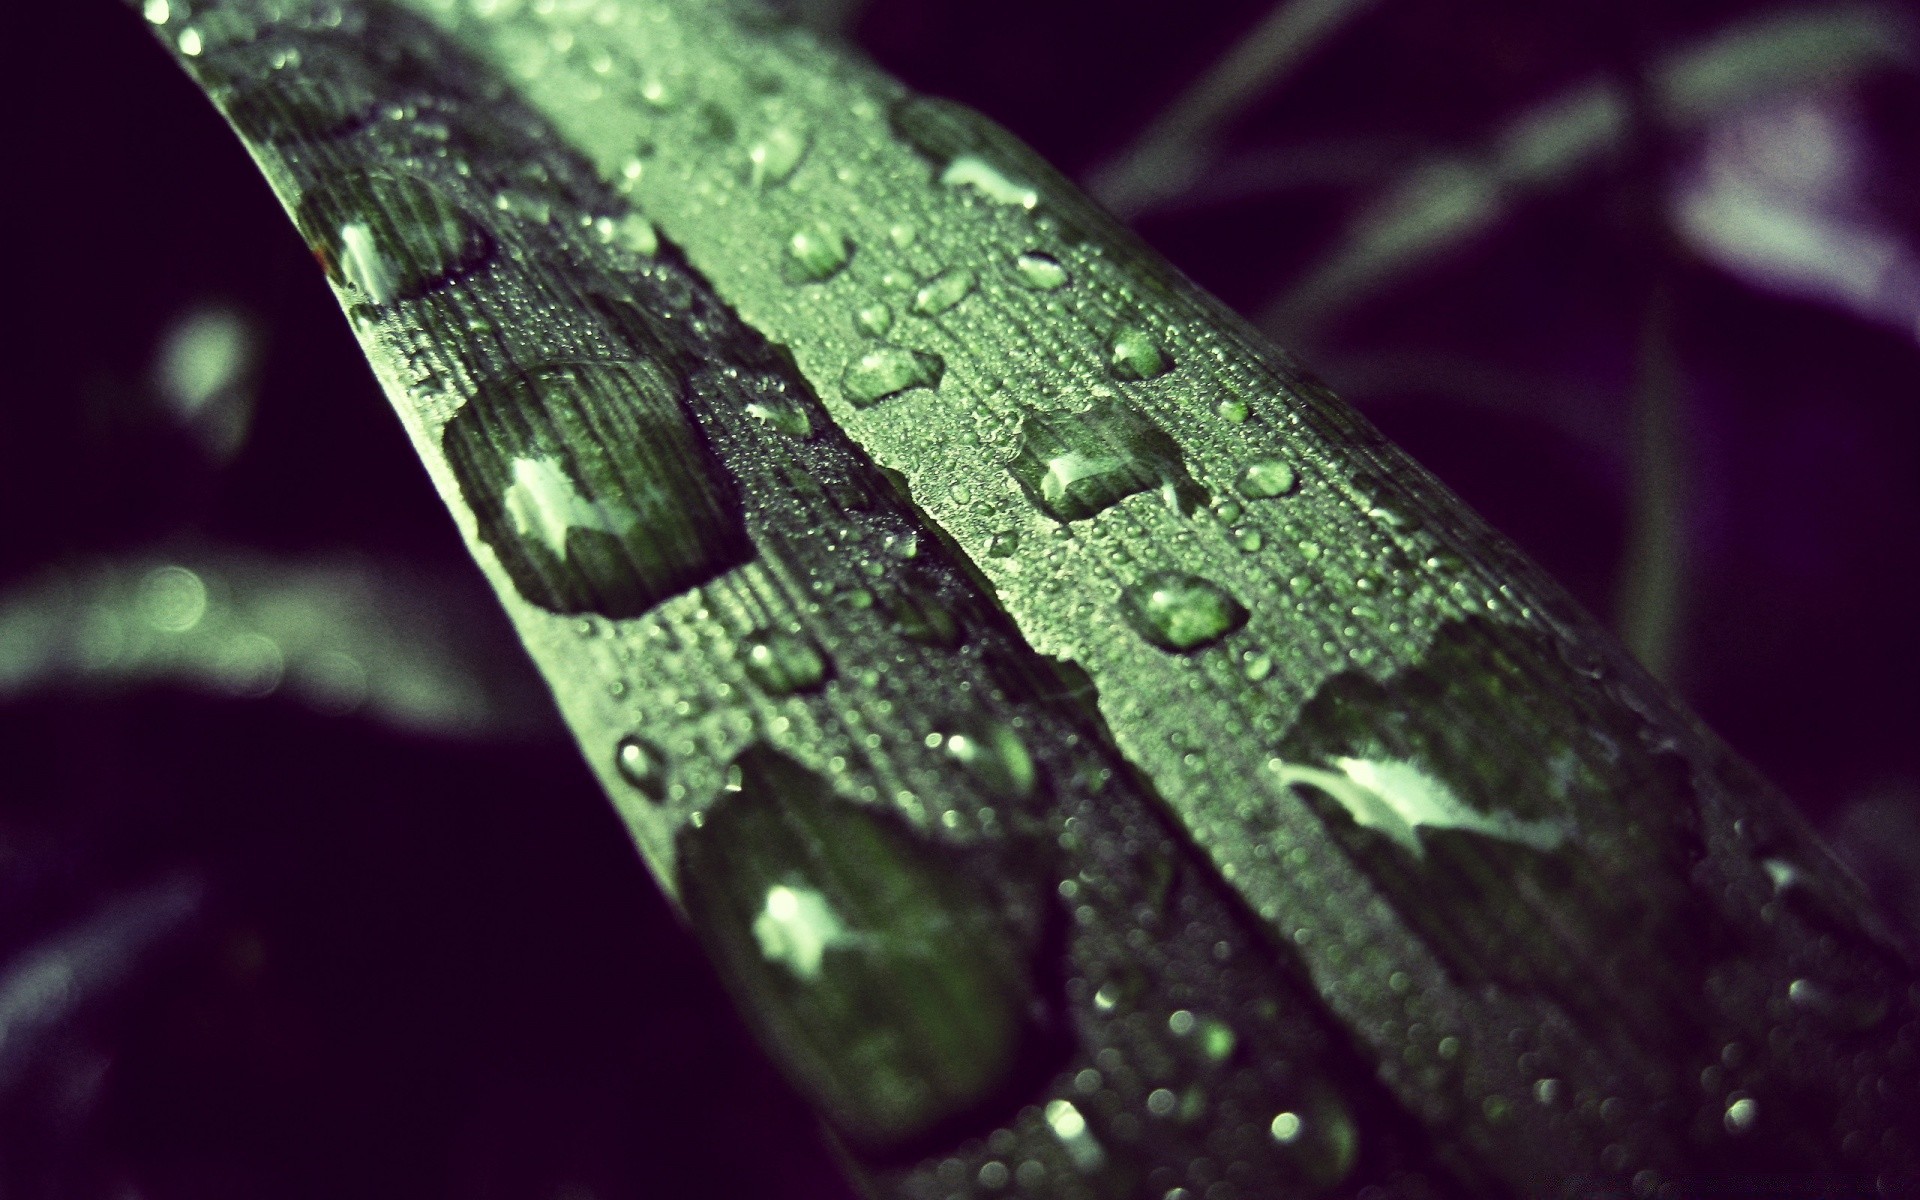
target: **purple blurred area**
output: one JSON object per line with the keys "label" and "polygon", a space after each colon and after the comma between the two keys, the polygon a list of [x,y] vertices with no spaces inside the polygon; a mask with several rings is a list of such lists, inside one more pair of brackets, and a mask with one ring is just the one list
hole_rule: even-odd
{"label": "purple blurred area", "polygon": [[[1790,794],[1909,930],[1920,925],[1920,639],[1909,584],[1920,528],[1920,48],[1909,9],[1739,4],[1321,3],[1338,18],[1130,190],[1113,183],[1146,132],[1276,9],[1266,4],[1040,0],[792,1],[804,16],[845,21],[864,50],[911,85],[979,107],[1131,213],[1137,230],[1196,280],[1269,330],[1604,619],[1627,624],[1653,461],[1670,469],[1670,520],[1653,531],[1681,565],[1656,614],[1666,675],[1712,726]],[[163,684],[0,696],[0,1195],[9,1197],[442,1196],[598,1200],[680,1191],[803,1198],[848,1195],[802,1106],[760,1060],[523,670],[480,691],[520,710],[498,725],[397,727],[373,705],[314,705],[291,685],[236,690]],[[356,556],[406,564],[450,617],[445,638],[514,674],[518,651],[358,354],[312,261],[240,148],[131,12],[106,0],[41,5],[19,42],[27,69],[14,179],[13,379],[0,399],[0,608],[57,569],[221,545],[288,562]],[[240,331],[247,370],[220,380],[155,370],[177,339]],[[1650,353],[1670,365],[1659,451],[1642,451]]]}

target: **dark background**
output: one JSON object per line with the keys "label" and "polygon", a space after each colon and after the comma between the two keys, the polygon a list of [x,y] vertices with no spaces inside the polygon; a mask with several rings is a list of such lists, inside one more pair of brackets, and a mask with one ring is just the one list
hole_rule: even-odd
{"label": "dark background", "polygon": [[[473,1196],[580,1200],[652,1194],[843,1196],[807,1114],[758,1060],[553,719],[509,686],[499,719],[457,736],[402,732],[371,711],[329,714],[284,691],[243,700],[198,686],[75,678],[0,695],[0,1196]],[[1650,328],[1674,364],[1672,460],[1683,469],[1676,537],[1684,568],[1668,674],[1706,720],[1790,793],[1897,913],[1914,913],[1920,779],[1910,561],[1920,549],[1920,344],[1907,326],[1734,270],[1675,229],[1674,201],[1772,111],[1822,130],[1853,157],[1836,219],[1872,222],[1920,253],[1920,89],[1909,66],[1804,81],[1684,129],[1653,123],[1586,171],[1510,202],[1483,232],[1378,286],[1276,322],[1275,334],[1606,619],[1616,618],[1637,495],[1633,418]],[[12,47],[23,115],[11,148],[10,377],[0,396],[0,610],[53,569],[219,552],[409,564],[423,606],[459,616],[450,640],[512,673],[518,652],[356,351],[318,272],[241,149],[131,11],[103,0],[44,5]],[[1383,0],[1222,126],[1215,170],[1136,226],[1190,275],[1248,314],[1259,314],[1335,250],[1374,197],[1421,162],[1483,147],[1527,107],[1601,74],[1628,81],[1677,47],[1770,10],[1738,2],[1591,6]],[[1268,9],[1238,0],[1176,5],[1141,0],[874,0],[850,15],[859,44],[910,84],[984,108],[1076,178],[1089,178]],[[156,349],[186,313],[212,305],[240,314],[261,348],[243,440],[216,449],[154,398]],[[1813,152],[1781,174],[1831,196]],[[1920,295],[1894,271],[1887,295]]]}

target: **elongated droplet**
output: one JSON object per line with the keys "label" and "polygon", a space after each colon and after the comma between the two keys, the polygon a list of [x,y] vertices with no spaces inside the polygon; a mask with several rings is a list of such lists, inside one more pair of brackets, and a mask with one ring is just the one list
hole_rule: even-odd
{"label": "elongated droplet", "polygon": [[941,183],[949,187],[969,188],[995,203],[1031,210],[1039,203],[1039,192],[1030,182],[1010,176],[985,158],[970,154],[963,154],[953,159],[941,173]]}
{"label": "elongated droplet", "polygon": [[1005,798],[1022,799],[1031,796],[1037,787],[1038,773],[1025,743],[1013,729],[997,721],[970,725],[945,736],[942,744],[946,753],[987,789]]}
{"label": "elongated droplet", "polygon": [[801,635],[778,631],[764,631],[748,638],[744,644],[744,664],[749,677],[770,695],[782,696],[813,689],[821,685],[829,673],[829,663],[824,653],[811,639]]}
{"label": "elongated droplet", "polygon": [[822,224],[799,229],[789,238],[783,272],[789,283],[817,283],[829,280],[845,268],[853,252],[853,244],[838,230]]}
{"label": "elongated droplet", "polygon": [[937,389],[945,371],[945,361],[937,353],[899,346],[882,346],[863,355],[848,365],[841,383],[848,400],[858,407],[866,407],[910,389],[923,387]]}
{"label": "elongated droplet", "polygon": [[527,601],[552,611],[630,618],[749,559],[752,553],[734,485],[682,408],[678,383],[652,362],[562,363],[489,381],[447,422],[442,445],[483,538]]}
{"label": "elongated droplet", "polygon": [[1169,370],[1172,364],[1165,352],[1147,330],[1135,325],[1126,325],[1115,331],[1109,345],[1109,369],[1114,377],[1121,380],[1138,381],[1155,378]]}
{"label": "elongated droplet", "polygon": [[1282,496],[1292,491],[1296,485],[1296,475],[1291,465],[1279,460],[1263,460],[1249,465],[1241,474],[1236,482],[1236,488],[1244,496],[1250,499],[1262,499]]}
{"label": "elongated droplet", "polygon": [[777,126],[768,130],[748,146],[749,180],[754,186],[769,187],[783,183],[792,176],[809,148],[809,138],[803,133],[784,126]]}
{"label": "elongated droplet", "polygon": [[637,735],[630,735],[619,741],[615,751],[615,766],[622,778],[653,801],[658,802],[664,799],[666,786],[666,762],[664,754],[651,742]]}
{"label": "elongated droplet", "polygon": [[679,843],[679,888],[691,920],[743,1011],[774,1058],[851,1142],[870,1153],[901,1146],[945,1122],[1019,1106],[1021,1076],[1050,1068],[1055,1055],[1044,1025],[1052,1016],[1033,975],[1045,894],[1036,886],[1028,909],[1008,908],[984,885],[982,869],[930,844],[887,815],[838,796],[826,779],[765,746],[753,746],[734,761],[734,786]]}
{"label": "elongated droplet", "polygon": [[974,273],[964,268],[950,268],[930,278],[916,293],[913,305],[914,313],[925,316],[938,315],[951,309],[961,302],[975,287]]}
{"label": "elongated droplet", "polygon": [[1022,252],[1015,260],[1015,269],[1017,276],[1024,285],[1035,290],[1053,290],[1066,286],[1070,281],[1069,273],[1063,265],[1051,255],[1035,250]]}
{"label": "elongated droplet", "polygon": [[1246,624],[1249,611],[1220,586],[1202,577],[1175,572],[1155,572],[1123,596],[1122,611],[1131,626],[1147,641],[1167,651],[1186,652],[1212,644]]}
{"label": "elongated droplet", "polygon": [[1207,504],[1207,493],[1187,473],[1178,444],[1149,419],[1121,401],[1103,401],[1082,414],[1029,413],[1022,419],[1019,447],[1006,468],[1032,504],[1053,519],[1065,522],[1087,519],[1132,494],[1158,487],[1170,507],[1187,514]]}
{"label": "elongated droplet", "polygon": [[384,304],[425,294],[486,260],[493,246],[477,221],[466,211],[421,180],[393,174],[344,171],[324,177],[303,194],[295,220],[336,284],[346,287],[369,303]]}
{"label": "elongated droplet", "polygon": [[745,408],[748,413],[772,429],[791,437],[804,439],[812,435],[812,422],[805,409],[796,404],[783,401],[750,402]]}

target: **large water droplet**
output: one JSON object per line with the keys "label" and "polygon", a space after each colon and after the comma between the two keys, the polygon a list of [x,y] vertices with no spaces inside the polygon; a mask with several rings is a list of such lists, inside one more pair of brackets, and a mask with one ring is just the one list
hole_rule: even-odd
{"label": "large water droplet", "polygon": [[637,735],[629,735],[618,743],[615,750],[615,766],[622,778],[656,803],[664,799],[666,788],[666,762],[664,754],[651,742]]}
{"label": "large water droplet", "polygon": [[1178,444],[1149,419],[1121,401],[1109,399],[1079,414],[1029,412],[1022,420],[1018,449],[1006,468],[1030,501],[1050,518],[1065,522],[1087,519],[1130,495],[1158,487],[1171,507],[1186,514],[1207,504],[1207,494],[1187,473]]}
{"label": "large water droplet", "polygon": [[1296,475],[1292,467],[1283,461],[1269,459],[1250,464],[1241,474],[1236,482],[1236,488],[1244,496],[1250,499],[1262,499],[1282,496],[1292,491],[1297,483]]}
{"label": "large water droplet", "polygon": [[484,383],[444,427],[443,447],[482,536],[526,600],[551,611],[629,618],[750,559],[752,552],[732,480],[681,407],[679,385],[654,363],[559,363]]}
{"label": "large water droplet", "polygon": [[1015,260],[1016,275],[1025,286],[1037,290],[1054,290],[1065,286],[1071,281],[1067,270],[1054,256],[1035,250],[1029,250],[1018,255]]}
{"label": "large water droplet", "polygon": [[801,635],[779,631],[762,631],[745,639],[743,660],[747,675],[769,695],[782,696],[818,688],[829,674],[829,663],[823,651],[811,639]]}
{"label": "large water droplet", "polygon": [[420,296],[486,260],[493,245],[474,216],[424,182],[411,177],[376,172],[344,171],[323,177],[305,191],[296,211],[296,221],[333,280],[375,305]]}
{"label": "large water droplet", "polygon": [[1146,640],[1166,651],[1185,652],[1211,645],[1244,625],[1249,617],[1248,610],[1220,586],[1202,577],[1175,572],[1158,572],[1150,575],[1122,596],[1122,611],[1131,626]]}
{"label": "large water droplet", "polygon": [[985,880],[1015,878],[937,849],[888,816],[838,796],[826,779],[762,745],[740,754],[730,773],[736,784],[679,843],[679,888],[690,917],[747,1017],[773,1056],[851,1142],[870,1152],[902,1146],[946,1122],[999,1113],[994,1105],[1020,1102],[1023,1077],[1051,1070],[1058,1053],[1042,1043],[1049,1010],[1032,972],[1046,913],[1040,888],[1011,907]]}
{"label": "large water droplet", "polygon": [[1021,799],[1033,795],[1038,783],[1037,769],[1024,742],[1012,728],[997,721],[968,726],[960,731],[946,734],[942,744],[946,753],[987,789],[1003,797]]}
{"label": "large water droplet", "polygon": [[1109,369],[1114,377],[1122,380],[1137,381],[1151,379],[1163,374],[1171,368],[1172,362],[1160,345],[1146,329],[1136,325],[1125,325],[1115,331],[1109,343]]}
{"label": "large water droplet", "polygon": [[945,371],[945,359],[933,352],[898,346],[882,346],[866,353],[849,364],[843,375],[842,386],[847,399],[857,407],[866,407],[907,390],[924,387],[937,389]]}
{"label": "large water droplet", "polygon": [[768,187],[783,183],[792,176],[809,148],[809,139],[806,134],[785,126],[775,126],[754,140],[748,147],[749,182],[755,186]]}
{"label": "large water droplet", "polygon": [[949,268],[928,279],[915,295],[913,309],[918,315],[931,316],[946,312],[961,302],[975,287],[975,277],[973,272],[964,268]]}
{"label": "large water droplet", "polygon": [[788,283],[819,283],[830,279],[846,267],[853,252],[853,245],[842,232],[826,224],[814,224],[795,231],[788,240],[787,255],[782,268]]}

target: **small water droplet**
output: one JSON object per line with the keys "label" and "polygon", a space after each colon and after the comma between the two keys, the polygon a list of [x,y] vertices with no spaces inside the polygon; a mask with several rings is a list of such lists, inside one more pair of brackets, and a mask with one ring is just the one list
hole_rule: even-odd
{"label": "small water droplet", "polygon": [[143,6],[143,16],[151,23],[159,25],[167,23],[171,17],[171,10],[168,0],[146,0]]}
{"label": "small water droplet", "polygon": [[700,140],[718,144],[731,143],[738,135],[738,126],[733,114],[715,101],[708,101],[699,105],[691,114],[694,136]]}
{"label": "small water droplet", "polygon": [[989,540],[987,551],[989,557],[1002,559],[1011,557],[1017,552],[1020,539],[1018,532],[1008,530],[994,533]]}
{"label": "small water droplet", "polygon": [[1248,651],[1243,661],[1243,673],[1250,682],[1260,682],[1271,674],[1274,664],[1272,656],[1264,652]]}
{"label": "small water droplet", "polygon": [[678,845],[678,884],[688,915],[737,1001],[777,1060],[848,1140],[864,1151],[882,1152],[904,1145],[963,1113],[974,1113],[1020,1079],[1053,1070],[1048,1004],[1034,973],[1043,930],[1014,917],[987,877],[1018,885],[1020,875],[984,871],[928,844],[891,815],[841,797],[828,779],[763,745],[744,751],[732,764],[739,790],[721,795],[700,827],[683,830]]}
{"label": "small water droplet", "polygon": [[1803,978],[1791,980],[1788,990],[1789,1001],[1797,1008],[1814,1014],[1830,1023],[1855,1032],[1861,1032],[1874,1028],[1885,1020],[1892,1010],[1891,1000],[1885,992],[1875,986],[1838,987]]}
{"label": "small water droplet", "polygon": [[890,307],[883,303],[874,303],[862,307],[855,312],[855,322],[862,332],[871,337],[877,338],[883,337],[893,325],[894,315]]}
{"label": "small water droplet", "polygon": [[630,618],[745,561],[753,554],[730,478],[682,407],[680,381],[652,362],[556,364],[486,382],[444,427],[443,448],[484,540],[527,601],[553,611]]}
{"label": "small water droplet", "polygon": [[940,180],[944,186],[970,188],[995,203],[1031,210],[1038,204],[1039,194],[1033,185],[1010,176],[986,160],[974,155],[966,154],[954,158],[943,171]]}
{"label": "small water droplet", "polygon": [[1105,1160],[1104,1150],[1091,1133],[1083,1116],[1072,1102],[1062,1099],[1054,1099],[1047,1104],[1044,1111],[1047,1124],[1062,1145],[1076,1169],[1085,1172],[1098,1169]]}
{"label": "small water droplet", "polygon": [[615,765],[622,778],[656,803],[662,801],[666,793],[666,760],[664,754],[651,742],[637,735],[628,735],[617,744],[615,752]]}
{"label": "small water droplet", "polygon": [[1109,343],[1109,368],[1112,375],[1121,380],[1140,381],[1154,378],[1167,372],[1172,366],[1171,361],[1158,343],[1146,329],[1136,325],[1124,325],[1115,331]]}
{"label": "small water droplet", "polygon": [[976,281],[973,272],[964,268],[949,268],[932,277],[917,291],[913,303],[913,312],[925,316],[939,315],[955,307],[973,290]]}
{"label": "small water droplet", "polygon": [[961,628],[955,618],[932,597],[915,590],[899,589],[886,594],[882,602],[896,632],[908,639],[921,644],[951,649],[961,642]]}
{"label": "small water droplet", "polygon": [[866,407],[912,388],[938,388],[945,371],[945,359],[933,352],[891,345],[871,350],[849,364],[843,375],[842,386],[847,399],[857,407]]}
{"label": "small water droplet", "polygon": [[1247,527],[1242,527],[1234,530],[1232,536],[1237,547],[1244,552],[1251,553],[1259,551],[1264,546],[1264,538],[1259,530]]}
{"label": "small water droplet", "polygon": [[1269,459],[1253,463],[1243,471],[1236,482],[1236,488],[1244,496],[1250,499],[1264,499],[1286,495],[1294,489],[1297,483],[1296,473],[1290,465],[1280,460]]}
{"label": "small water droplet", "polygon": [[832,278],[846,267],[853,252],[853,245],[845,235],[838,230],[822,223],[808,226],[795,231],[788,240],[787,255],[783,265],[784,276],[789,283],[820,283]]}
{"label": "small water droplet", "polygon": [[787,632],[763,630],[745,639],[743,662],[747,674],[763,691],[773,696],[784,696],[820,687],[829,674],[829,664],[824,652],[808,637]]}
{"label": "small water droplet", "polygon": [[996,795],[1017,799],[1032,796],[1038,784],[1038,773],[1025,743],[1013,729],[997,721],[967,727],[944,737],[943,746],[947,755],[958,763],[977,781]]}
{"label": "small water droplet", "polygon": [[1065,286],[1071,281],[1067,269],[1053,256],[1037,250],[1029,250],[1018,255],[1014,263],[1017,276],[1024,285],[1032,289],[1045,291],[1056,290]]}
{"label": "small water droplet", "polygon": [[776,431],[791,437],[805,439],[812,435],[812,423],[805,409],[798,405],[783,401],[756,401],[748,404],[746,410],[749,414]]}
{"label": "small water droplet", "polygon": [[1251,409],[1247,402],[1237,397],[1231,397],[1220,401],[1215,405],[1215,411],[1218,416],[1229,423],[1240,424],[1246,422],[1251,414]]}
{"label": "small water droplet", "polygon": [[168,565],[152,569],[141,581],[137,603],[139,612],[153,629],[169,633],[185,633],[198,626],[209,609],[209,592],[207,586],[198,574],[184,566]]}
{"label": "small water droplet", "polygon": [[1166,1116],[1172,1114],[1179,1100],[1172,1090],[1163,1087],[1154,1089],[1149,1095],[1147,1101],[1147,1109],[1156,1116]]}
{"label": "small water droplet", "polygon": [[1232,1056],[1237,1044],[1237,1037],[1229,1024],[1216,1018],[1202,1018],[1198,1028],[1198,1044],[1205,1059],[1211,1063],[1217,1064],[1225,1062]]}
{"label": "small water droplet", "polygon": [[1148,642],[1170,652],[1183,652],[1199,649],[1218,641],[1247,623],[1248,610],[1217,584],[1201,577],[1175,572],[1157,572],[1148,576],[1123,596],[1122,611],[1129,624]]}
{"label": "small water droplet", "polygon": [[490,255],[493,245],[476,219],[426,182],[409,177],[378,172],[344,171],[323,177],[305,191],[296,211],[296,221],[334,281],[375,305],[417,297],[476,267]]}
{"label": "small water droplet", "polygon": [[630,212],[611,222],[606,236],[610,243],[630,253],[650,258],[657,253],[659,244],[657,232],[651,221],[638,212]]}
{"label": "small water droplet", "polygon": [[1757,1101],[1751,1097],[1737,1094],[1727,1106],[1723,1118],[1725,1127],[1729,1133],[1738,1135],[1747,1133],[1753,1128],[1759,1118],[1759,1107]]}
{"label": "small water droplet", "polygon": [[805,133],[783,126],[774,126],[749,145],[747,152],[749,163],[748,182],[757,187],[771,187],[784,183],[793,175],[809,148],[810,140]]}
{"label": "small water droplet", "polygon": [[1032,504],[1057,522],[1086,520],[1132,494],[1158,487],[1164,499],[1177,511],[1188,514],[1207,503],[1208,495],[1187,473],[1179,445],[1149,419],[1121,401],[1106,400],[1079,414],[1028,412],[1021,421],[1018,449],[1006,468]]}

